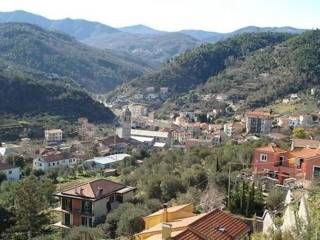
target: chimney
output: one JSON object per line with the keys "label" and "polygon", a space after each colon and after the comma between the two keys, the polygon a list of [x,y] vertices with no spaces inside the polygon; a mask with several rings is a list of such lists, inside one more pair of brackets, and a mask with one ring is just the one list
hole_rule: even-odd
{"label": "chimney", "polygon": [[160,239],[165,240],[169,240],[171,237],[171,233],[172,231],[171,226],[172,228],[171,224],[163,223],[162,224],[161,232],[162,238]]}
{"label": "chimney", "polygon": [[163,217],[162,222],[167,222],[168,221],[168,217],[167,204],[165,204],[167,203],[163,204]]}
{"label": "chimney", "polygon": [[80,195],[83,195],[83,192],[84,190],[81,186],[80,191]]}
{"label": "chimney", "polygon": [[101,196],[103,192],[103,188],[99,187],[98,188],[98,196]]}

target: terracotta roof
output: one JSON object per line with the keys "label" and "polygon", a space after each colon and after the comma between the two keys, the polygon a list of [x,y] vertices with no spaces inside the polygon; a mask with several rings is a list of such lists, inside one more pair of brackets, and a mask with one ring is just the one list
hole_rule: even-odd
{"label": "terracotta roof", "polygon": [[290,152],[289,155],[290,158],[310,158],[315,156],[319,156],[320,154],[320,150],[318,149],[302,148],[304,149],[297,149]]}
{"label": "terracotta roof", "polygon": [[51,162],[63,160],[72,158],[72,154],[68,153],[69,152],[52,151],[50,152],[48,152],[44,154],[42,154],[42,159],[46,162]]}
{"label": "terracotta roof", "polygon": [[306,148],[306,147],[315,149],[320,147],[320,141],[307,139],[292,139],[292,142],[293,148]]}
{"label": "terracotta roof", "polygon": [[252,111],[254,112],[250,112],[246,113],[246,116],[251,117],[264,118],[266,119],[271,118],[271,114],[267,112],[257,111]]}
{"label": "terracotta roof", "polygon": [[271,144],[268,145],[263,147],[256,148],[256,150],[267,152],[273,152],[282,153],[286,153],[287,151],[282,149],[277,146],[274,146]]}
{"label": "terracotta roof", "polygon": [[[186,207],[190,206],[191,205],[193,204],[191,203],[187,204],[181,205],[170,207],[168,207],[167,210],[168,213],[172,213],[175,212],[180,211]],[[160,215],[162,215],[164,211],[164,209],[160,209],[160,210],[149,215],[147,217],[155,216]]]}
{"label": "terracotta roof", "polygon": [[10,169],[15,168],[15,167],[6,163],[1,163],[0,161],[0,170],[6,170]]}
{"label": "terracotta roof", "polygon": [[205,240],[209,239],[220,240],[224,240],[239,239],[245,235],[250,232],[250,227],[245,223],[231,214],[222,211],[218,209],[214,209],[216,210],[211,211],[189,225],[186,230],[177,235],[171,238],[174,240]]}
{"label": "terracotta roof", "polygon": [[104,179],[97,179],[99,180],[92,181],[87,183],[67,190],[62,192],[58,195],[79,197],[82,198],[99,199],[109,195],[126,187],[125,185],[108,180]]}

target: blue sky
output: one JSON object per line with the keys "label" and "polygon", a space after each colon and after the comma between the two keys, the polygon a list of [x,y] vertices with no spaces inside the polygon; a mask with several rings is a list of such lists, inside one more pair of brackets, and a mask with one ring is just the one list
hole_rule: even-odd
{"label": "blue sky", "polygon": [[249,25],[262,26],[291,26],[301,28],[320,28],[320,0],[0,0],[0,11],[24,10],[39,14],[52,19],[69,18],[79,18],[101,22],[111,26],[118,27],[139,24],[144,24],[160,30],[174,31],[184,29],[199,29],[222,32],[228,32]]}

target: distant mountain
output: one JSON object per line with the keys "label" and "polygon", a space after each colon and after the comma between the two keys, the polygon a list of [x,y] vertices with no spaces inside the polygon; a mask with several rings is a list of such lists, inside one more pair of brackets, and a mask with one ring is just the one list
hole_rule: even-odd
{"label": "distant mountain", "polygon": [[198,40],[205,42],[215,42],[222,39],[224,35],[223,33],[214,32],[210,32],[201,30],[182,30],[180,32],[190,36]]}
{"label": "distant mountain", "polygon": [[78,40],[83,40],[87,38],[102,34],[113,33],[119,32],[119,30],[103,24],[97,22],[93,22],[79,19],[69,19],[69,18],[58,20],[50,20],[44,17],[27,12],[19,10],[20,11],[8,12],[0,12],[0,23],[13,22],[28,23],[37,25],[45,29],[50,30],[56,30],[70,35],[74,37]]}
{"label": "distant mountain", "polygon": [[90,38],[84,41],[83,42],[91,46],[104,49],[111,49],[119,51],[123,51],[137,57],[142,57],[140,58],[146,59],[155,66],[157,66],[171,58],[176,56],[184,51],[192,49],[200,45],[202,41],[199,41],[187,35],[181,33],[177,33],[149,34],[141,35],[143,34],[119,33],[111,34],[102,35],[92,38]]}
{"label": "distant mountain", "polygon": [[227,33],[211,32],[199,30],[182,30],[181,32],[201,41],[212,43],[232,37],[239,34],[246,33],[270,32],[277,32],[295,34],[300,34],[306,30],[304,29],[299,29],[287,26],[288,27],[264,27],[249,26]]}
{"label": "distant mountain", "polygon": [[75,85],[82,86],[89,91],[98,92],[103,92],[111,90],[121,83],[128,81],[143,74],[143,72],[150,69],[145,63],[136,58],[131,57],[125,54],[115,53],[109,50],[102,51],[85,45],[78,42],[73,38],[61,33],[47,31],[34,25],[19,23],[4,23],[0,25],[0,58],[7,62],[9,67],[11,65],[16,65],[25,71],[33,71],[41,72],[46,76],[56,76],[59,78],[69,78]]}
{"label": "distant mountain", "polygon": [[147,26],[143,25],[139,24],[141,25],[136,25],[130,26],[119,28],[117,29],[123,32],[134,34],[159,34],[164,33],[164,32],[156,30]]}
{"label": "distant mountain", "polygon": [[33,14],[23,11],[15,11],[13,12],[0,12],[0,22],[22,22],[35,24],[49,30],[53,30],[62,32],[72,36],[78,40],[91,46],[104,49],[107,48],[112,50],[121,51],[125,53],[132,54],[137,57],[146,59],[151,65],[158,66],[162,63],[179,54],[186,50],[190,50],[198,46],[203,43],[212,43],[229,38],[238,34],[249,32],[264,32],[268,31],[273,32],[300,33],[305,30],[297,29],[290,27],[269,27],[263,28],[252,26],[247,27],[228,33],[222,33],[197,30],[183,30],[179,32],[171,32],[159,31],[144,25],[138,25],[123,27],[117,29],[97,22],[93,22],[79,19],[70,19],[52,20]]}
{"label": "distant mountain", "polygon": [[182,93],[194,88],[197,86],[206,82],[208,78],[217,74],[225,69],[229,63],[234,61],[239,60],[253,52],[266,47],[275,45],[288,39],[291,35],[283,33],[248,33],[246,34],[242,34],[229,39],[212,44],[205,44],[191,51],[183,53],[165,65],[158,71],[147,74],[130,82],[131,90],[135,88],[139,90],[143,89],[148,86],[152,86],[158,88],[164,86],[169,87],[172,93]]}

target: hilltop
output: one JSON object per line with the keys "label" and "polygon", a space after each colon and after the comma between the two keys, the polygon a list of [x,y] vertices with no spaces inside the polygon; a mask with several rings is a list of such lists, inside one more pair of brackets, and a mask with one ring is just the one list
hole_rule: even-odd
{"label": "hilltop", "polygon": [[16,11],[12,12],[0,12],[0,22],[18,22],[35,24],[47,30],[52,30],[64,33],[70,35],[78,40],[91,46],[103,49],[109,49],[132,55],[137,58],[142,58],[154,67],[159,67],[163,63],[187,50],[191,50],[204,43],[213,43],[230,38],[242,33],[253,32],[282,32],[298,34],[304,31],[303,29],[298,29],[290,27],[264,27],[264,28],[252,26],[245,27],[232,32],[226,33],[214,32],[199,30],[183,30],[176,32],[172,32],[160,31],[141,24],[119,28],[115,28],[98,22],[94,22],[81,19],[72,19],[68,18],[59,20],[52,20],[38,15],[23,11]]}
{"label": "hilltop", "polygon": [[125,54],[121,54],[108,50],[103,51],[92,48],[80,43],[70,36],[57,32],[47,31],[35,25],[19,23],[4,23],[0,25],[0,58],[5,61],[9,65],[17,65],[25,71],[37,71],[42,73],[47,76],[55,76],[61,78],[65,77],[69,79],[77,86],[81,86],[90,91],[97,92],[103,92],[111,90],[118,85],[141,75],[150,68],[147,64],[137,58],[133,58]]}

